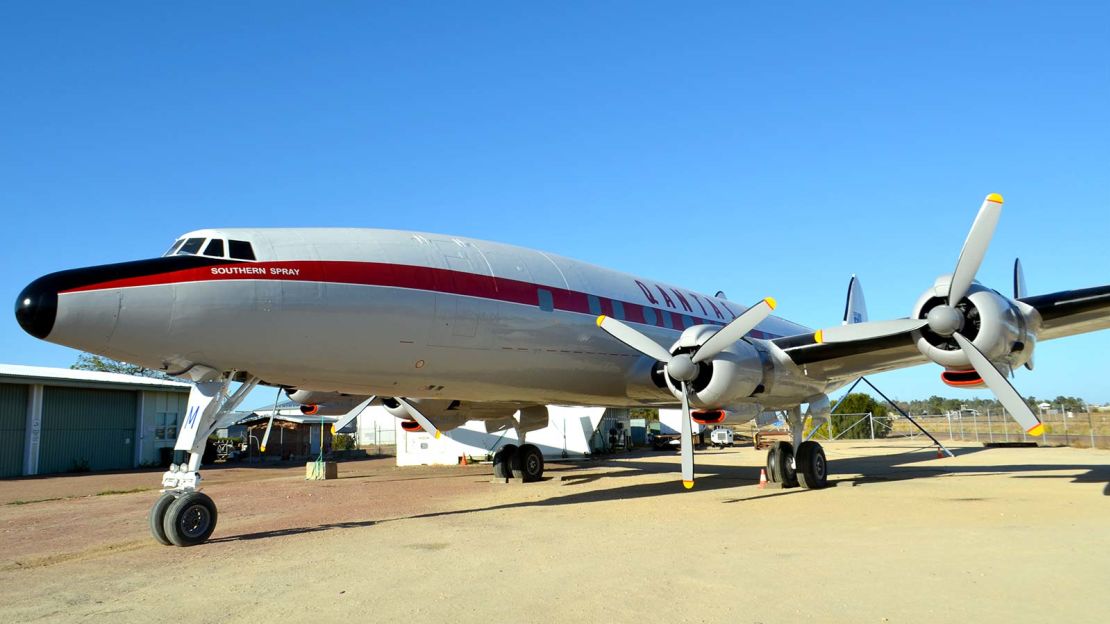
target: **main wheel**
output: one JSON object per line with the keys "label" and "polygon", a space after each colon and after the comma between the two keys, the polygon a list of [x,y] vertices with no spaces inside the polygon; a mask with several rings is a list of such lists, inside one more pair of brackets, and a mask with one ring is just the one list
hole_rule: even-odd
{"label": "main wheel", "polygon": [[797,485],[793,447],[791,443],[779,441],[774,443],[768,453],[767,465],[768,481],[780,483],[785,487],[793,487]]}
{"label": "main wheel", "polygon": [[182,495],[170,504],[164,516],[163,527],[166,537],[176,546],[190,546],[200,544],[207,540],[215,529],[217,518],[217,511],[214,502],[206,495],[200,492],[189,492]]}
{"label": "main wheel", "polygon": [[796,456],[797,478],[802,487],[808,489],[820,489],[826,487],[828,474],[826,457],[822,447],[817,442],[807,441],[800,445]]}
{"label": "main wheel", "polygon": [[494,477],[507,479],[513,477],[512,466],[518,450],[517,446],[513,444],[506,444],[495,453],[493,459]]}
{"label": "main wheel", "polygon": [[512,463],[511,461],[513,476],[521,479],[525,482],[532,482],[541,480],[544,468],[544,460],[541,451],[535,445],[529,444],[525,444],[519,448]]}
{"label": "main wheel", "polygon": [[168,546],[173,544],[165,533],[163,524],[166,513],[169,507],[177,498],[172,492],[164,492],[155,502],[150,511],[149,518],[149,524],[152,536],[160,543]]}

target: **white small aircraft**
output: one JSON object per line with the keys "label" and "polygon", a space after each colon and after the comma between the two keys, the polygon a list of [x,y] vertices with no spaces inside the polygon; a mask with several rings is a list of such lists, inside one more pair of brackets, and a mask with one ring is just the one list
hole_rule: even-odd
{"label": "white small aircraft", "polygon": [[[280,386],[309,413],[340,414],[339,429],[376,399],[408,428],[438,433],[478,418],[492,431],[513,427],[520,436],[547,425],[547,404],[603,406],[682,406],[681,469],[685,487],[695,484],[691,419],[706,424],[747,421],[765,410],[785,410],[794,443],[779,443],[767,453],[769,479],[816,489],[827,484],[826,457],[819,443],[802,440],[804,415],[823,420],[829,412],[829,393],[864,375],[932,361],[943,366],[942,381],[956,387],[989,387],[1026,431],[1035,436],[1042,425],[1005,377],[1021,365],[1032,368],[1035,342],[1110,327],[1110,286],[1027,297],[1019,262],[1015,266],[1012,298],[973,281],[1001,213],[1002,197],[992,194],[984,201],[952,274],[939,277],[921,296],[908,319],[868,322],[858,282],[852,281],[843,325],[816,331],[770,315],[776,303],[768,297],[747,308],[725,299],[525,248],[443,235],[371,229],[209,229],[187,233],[161,258],[61,271],[36,279],[20,293],[14,312],[21,326],[34,337],[189,378],[195,383],[175,448],[190,455],[163,475],[163,492],[150,513],[152,534],[162,543],[183,546],[205,542],[216,525],[216,506],[199,490],[201,457],[207,437],[257,384]],[[494,472],[536,481],[543,473],[543,456],[533,444],[504,446],[494,457]]]}

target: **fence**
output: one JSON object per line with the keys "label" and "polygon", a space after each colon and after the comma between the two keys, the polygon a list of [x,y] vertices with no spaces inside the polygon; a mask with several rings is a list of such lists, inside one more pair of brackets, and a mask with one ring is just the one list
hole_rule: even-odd
{"label": "fence", "polygon": [[[1063,414],[1043,414],[1039,416],[1045,426],[1043,435],[1031,437],[1003,410],[987,410],[983,413],[913,416],[914,420],[939,440],[955,440],[985,443],[1002,442],[1035,442],[1045,445],[1110,449],[1110,413],[1090,412]],[[855,432],[854,438],[898,437],[911,438],[925,437],[911,422],[897,414],[878,417],[868,414],[838,414],[839,417],[850,416],[852,424],[832,432],[822,431],[814,437],[821,439],[835,439],[845,436],[850,430]]]}

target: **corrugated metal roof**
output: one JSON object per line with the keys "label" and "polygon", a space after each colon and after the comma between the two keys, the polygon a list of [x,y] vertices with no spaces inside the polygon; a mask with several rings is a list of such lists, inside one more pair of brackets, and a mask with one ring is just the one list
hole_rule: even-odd
{"label": "corrugated metal roof", "polygon": [[154,387],[169,391],[187,391],[191,388],[191,384],[180,382],[106,372],[67,369],[7,364],[0,364],[0,380],[5,378],[22,382],[31,381],[51,381],[82,382],[137,387]]}

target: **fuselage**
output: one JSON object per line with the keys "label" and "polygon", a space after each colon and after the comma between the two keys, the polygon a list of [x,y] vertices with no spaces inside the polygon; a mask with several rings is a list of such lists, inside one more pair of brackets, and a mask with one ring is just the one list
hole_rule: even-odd
{"label": "fuselage", "polygon": [[[223,371],[247,371],[270,384],[323,391],[459,400],[614,405],[674,402],[673,394],[651,381],[652,362],[600,331],[594,320],[603,314],[628,322],[666,347],[672,345],[686,327],[725,324],[747,308],[735,302],[531,249],[459,237],[376,229],[272,229],[204,229],[184,235],[163,258],[52,273],[26,287],[16,305],[17,318],[28,332],[46,340],[175,374],[197,364]],[[759,340],[806,333],[807,327],[770,316],[749,337]]]}

